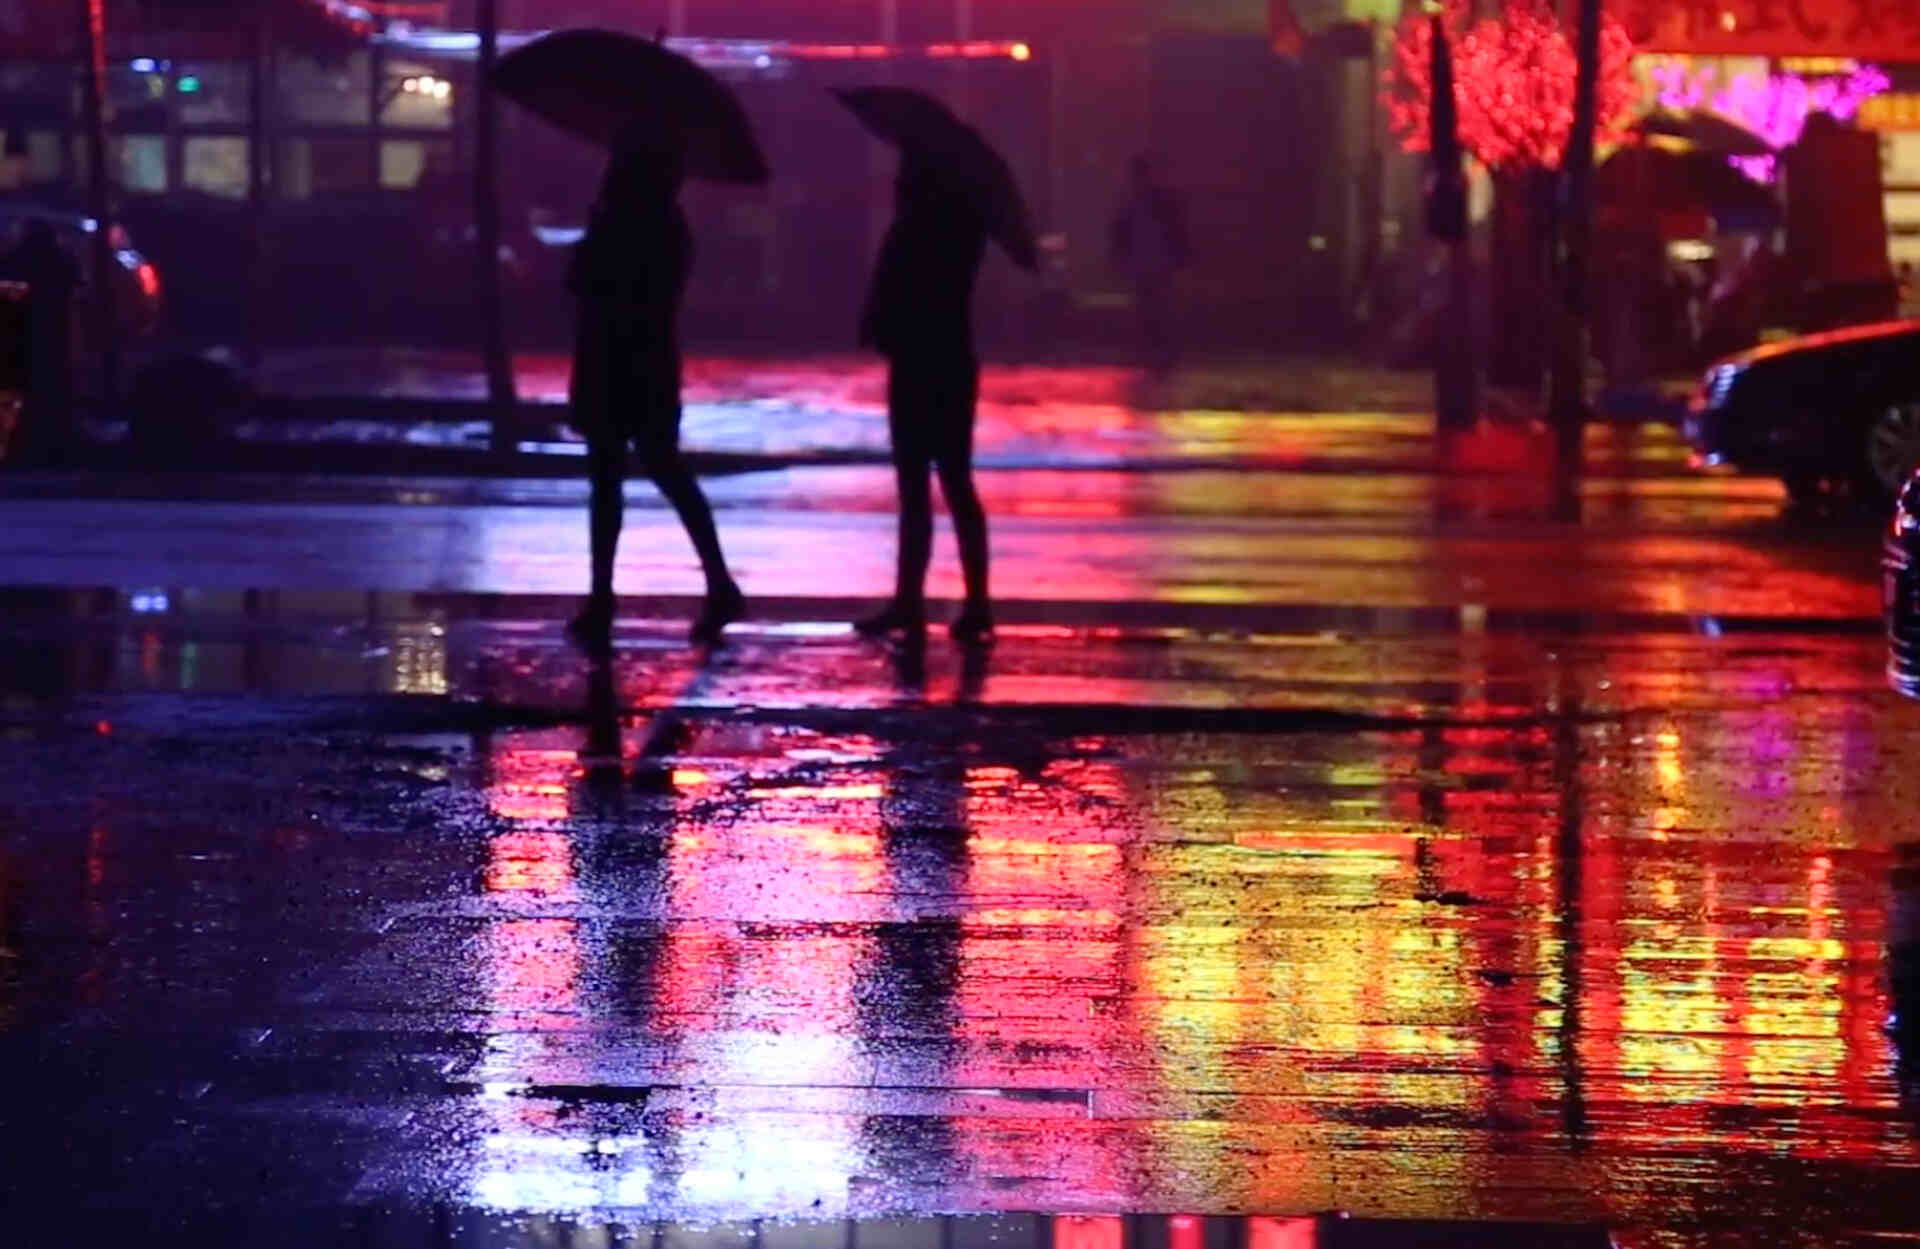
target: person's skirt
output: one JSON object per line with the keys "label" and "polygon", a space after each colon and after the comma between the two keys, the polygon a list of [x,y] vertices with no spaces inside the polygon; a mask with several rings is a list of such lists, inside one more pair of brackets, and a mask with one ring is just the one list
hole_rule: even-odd
{"label": "person's skirt", "polygon": [[672,318],[646,305],[617,299],[583,298],[580,303],[570,394],[572,425],[589,440],[618,439],[644,451],[648,446],[677,446],[681,410],[681,356]]}

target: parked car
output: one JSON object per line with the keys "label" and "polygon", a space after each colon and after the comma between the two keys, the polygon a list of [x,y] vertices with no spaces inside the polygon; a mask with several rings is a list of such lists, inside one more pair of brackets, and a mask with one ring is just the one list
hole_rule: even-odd
{"label": "parked car", "polygon": [[[137,249],[123,225],[112,224],[108,237],[115,266],[110,277],[120,332],[130,339],[152,335],[159,326],[163,304],[163,285],[157,268]],[[0,256],[17,247],[30,223],[42,220],[53,227],[62,249],[79,264],[83,282],[90,289],[94,281],[95,254],[91,239],[98,228],[94,218],[32,202],[0,201]],[[77,342],[84,349],[91,340],[89,318],[76,307]]]}
{"label": "parked car", "polygon": [[1883,610],[1889,649],[1888,678],[1893,687],[1909,696],[1920,697],[1920,471],[1911,475],[1900,491],[1894,505],[1892,518],[1883,538],[1882,555]]}
{"label": "parked car", "polygon": [[1803,336],[1728,356],[1709,367],[1690,401],[1684,423],[1685,437],[1703,462],[1779,476],[1797,502],[1841,492],[1879,501],[1891,499],[1920,462],[1920,319],[1862,325]]}

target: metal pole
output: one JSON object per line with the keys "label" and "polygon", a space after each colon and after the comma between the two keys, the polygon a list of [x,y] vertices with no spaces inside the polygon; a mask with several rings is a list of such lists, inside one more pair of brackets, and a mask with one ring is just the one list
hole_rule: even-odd
{"label": "metal pole", "polygon": [[898,41],[899,31],[899,17],[898,0],[881,0],[880,9],[879,36],[881,43],[891,46]]}
{"label": "metal pole", "polygon": [[1586,405],[1584,381],[1587,353],[1587,283],[1591,237],[1591,186],[1597,118],[1600,0],[1580,0],[1576,38],[1577,72],[1573,123],[1563,169],[1563,232],[1559,256],[1562,282],[1555,355],[1549,394],[1550,419],[1555,432],[1556,451],[1553,489],[1555,514],[1561,519],[1577,520]]}
{"label": "metal pole", "polygon": [[103,402],[110,405],[117,401],[119,389],[119,341],[111,277],[116,263],[111,242],[111,186],[108,160],[109,124],[106,53],[105,0],[81,0],[78,12],[86,61],[83,113],[87,136],[86,166],[89,214],[97,224],[91,241],[93,276],[90,309],[100,348],[100,380]]}
{"label": "metal pole", "polygon": [[499,0],[478,0],[476,15],[481,40],[473,87],[475,91],[475,133],[473,202],[475,222],[476,296],[480,305],[482,349],[488,386],[491,448],[497,452],[514,449],[515,384],[511,356],[506,337],[499,268],[501,230],[497,180],[497,102],[491,79],[498,58]]}
{"label": "metal pole", "polygon": [[243,356],[251,370],[258,372],[263,355],[262,331],[266,298],[266,219],[269,207],[271,168],[274,154],[271,129],[273,48],[274,36],[271,4],[255,5],[251,73],[249,82],[248,203],[249,254],[248,291],[248,314],[243,341]]}
{"label": "metal pole", "polygon": [[684,37],[690,33],[689,28],[688,0],[670,0],[668,8],[668,31],[671,36]]}

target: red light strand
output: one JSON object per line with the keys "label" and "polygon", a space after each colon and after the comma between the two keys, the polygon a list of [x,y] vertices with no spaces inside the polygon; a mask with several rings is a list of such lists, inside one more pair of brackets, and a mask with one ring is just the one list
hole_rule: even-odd
{"label": "red light strand", "polygon": [[[1463,0],[1449,0],[1443,19],[1453,45],[1460,138],[1464,147],[1487,168],[1558,168],[1572,125],[1576,61],[1570,36],[1550,9],[1513,2],[1497,17],[1470,21]],[[1427,151],[1430,107],[1430,22],[1416,14],[1400,24],[1381,86],[1390,124],[1406,151]],[[1602,16],[1597,147],[1622,142],[1639,98],[1631,70],[1633,44],[1623,25],[1611,16]]]}

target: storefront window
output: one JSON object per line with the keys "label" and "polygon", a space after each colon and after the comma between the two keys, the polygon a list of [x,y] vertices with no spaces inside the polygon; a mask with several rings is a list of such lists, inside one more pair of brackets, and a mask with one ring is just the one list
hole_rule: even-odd
{"label": "storefront window", "polygon": [[386,140],[380,144],[380,185],[382,189],[411,190],[420,186],[428,168],[430,147],[435,146],[421,140]]}
{"label": "storefront window", "polygon": [[194,136],[186,139],[184,145],[184,181],[187,188],[222,197],[237,199],[246,197],[249,190],[248,141],[243,137]]}
{"label": "storefront window", "polygon": [[165,135],[125,135],[114,139],[113,149],[118,186],[129,193],[158,194],[168,191],[167,144]]}
{"label": "storefront window", "polygon": [[370,82],[370,57],[362,51],[343,60],[319,61],[290,57],[280,62],[277,75],[279,107],[282,119],[290,122],[319,125],[366,125],[371,117]]}
{"label": "storefront window", "polygon": [[109,66],[108,87],[114,121],[119,128],[134,130],[163,130],[168,124],[168,82],[158,63],[150,60],[119,64]]}
{"label": "storefront window", "polygon": [[249,116],[249,70],[245,64],[238,62],[176,62],[174,82],[180,120],[187,125],[245,124]]}
{"label": "storefront window", "polygon": [[445,67],[419,62],[394,60],[387,63],[383,89],[381,119],[384,124],[397,127],[443,129],[451,127],[459,88],[448,76]]}
{"label": "storefront window", "polygon": [[73,114],[73,106],[78,86],[78,76],[68,64],[0,63],[0,102],[8,119],[22,122],[65,123]]}
{"label": "storefront window", "polygon": [[27,159],[26,181],[31,184],[59,182],[66,178],[67,172],[62,156],[62,133],[54,131],[29,131],[26,137]]}
{"label": "storefront window", "polygon": [[287,199],[304,199],[316,195],[367,191],[372,187],[374,158],[369,142],[361,138],[291,138],[281,142],[278,192]]}

